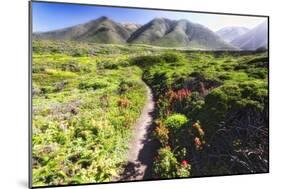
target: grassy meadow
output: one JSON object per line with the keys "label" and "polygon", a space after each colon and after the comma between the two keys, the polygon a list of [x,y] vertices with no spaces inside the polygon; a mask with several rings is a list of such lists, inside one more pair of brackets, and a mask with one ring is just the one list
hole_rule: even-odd
{"label": "grassy meadow", "polygon": [[188,51],[181,49],[172,49],[156,47],[145,45],[116,45],[66,41],[35,40],[31,43],[33,47],[32,68],[32,98],[33,102],[32,139],[32,166],[33,186],[59,185],[104,182],[110,182],[123,171],[123,166],[126,162],[126,155],[135,124],[146,102],[146,85],[152,89],[156,104],[153,137],[159,142],[159,148],[153,163],[153,179],[248,173],[268,172],[268,55],[267,51],[257,52],[220,52]]}

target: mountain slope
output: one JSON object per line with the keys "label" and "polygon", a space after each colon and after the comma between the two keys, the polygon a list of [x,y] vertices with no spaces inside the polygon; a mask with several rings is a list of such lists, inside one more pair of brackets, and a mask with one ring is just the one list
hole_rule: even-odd
{"label": "mountain slope", "polygon": [[192,23],[187,20],[171,20],[164,18],[156,18],[151,21],[140,28],[134,32],[128,40],[129,43],[141,43],[154,45],[172,47],[187,47],[192,49],[196,48],[197,49],[220,50],[234,50],[235,48],[231,45],[225,42],[217,35],[213,32],[207,28],[199,24]]}
{"label": "mountain slope", "polygon": [[102,43],[116,43],[120,44],[127,43],[134,43],[147,44],[168,47],[182,47],[190,49],[219,50],[235,50],[236,48],[222,39],[212,31],[202,25],[193,23],[186,20],[172,20],[164,18],[155,18],[143,26],[136,24],[121,24],[113,21],[106,17],[101,17],[86,23],[63,29],[47,32],[33,34],[34,39],[44,39],[67,40],[74,40],[91,42]]}
{"label": "mountain slope", "polygon": [[267,48],[268,42],[268,31],[267,22],[263,22],[257,26],[241,36],[231,41],[231,45],[232,44],[244,50],[255,50],[259,48]]}
{"label": "mountain slope", "polygon": [[35,39],[47,39],[68,40],[74,40],[94,42],[101,43],[126,43],[126,41],[129,37],[132,32],[132,31],[128,29],[122,25],[113,21],[106,17],[101,17],[99,18],[91,21],[84,24],[76,25],[78,26],[69,27],[64,29],[47,32],[40,33],[36,33],[33,35]]}
{"label": "mountain slope", "polygon": [[238,27],[235,26],[231,27],[225,27],[217,31],[216,34],[217,34],[223,39],[228,42],[230,42],[236,38],[244,34],[249,31],[249,29],[244,27]]}
{"label": "mountain slope", "polygon": [[141,25],[139,24],[129,23],[125,23],[121,25],[126,28],[131,34],[137,30],[137,29],[141,27]]}

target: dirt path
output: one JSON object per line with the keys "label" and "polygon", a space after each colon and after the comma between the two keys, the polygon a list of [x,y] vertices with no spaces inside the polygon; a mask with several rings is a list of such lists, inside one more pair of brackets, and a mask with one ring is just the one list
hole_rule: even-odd
{"label": "dirt path", "polygon": [[141,115],[136,124],[135,127],[134,135],[130,143],[128,155],[128,161],[125,167],[124,171],[116,180],[124,181],[129,180],[146,180],[152,178],[151,171],[153,161],[152,161],[156,151],[158,145],[156,141],[152,139],[153,121],[153,112],[155,106],[151,89],[147,86],[147,99],[146,104],[143,109]]}

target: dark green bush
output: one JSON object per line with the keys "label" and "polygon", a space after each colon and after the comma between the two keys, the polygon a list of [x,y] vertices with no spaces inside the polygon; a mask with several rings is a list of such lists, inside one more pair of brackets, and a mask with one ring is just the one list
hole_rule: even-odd
{"label": "dark green bush", "polygon": [[108,85],[108,83],[103,81],[98,80],[96,81],[91,80],[89,81],[81,81],[83,82],[79,83],[78,88],[81,89],[91,89],[95,90],[107,87]]}
{"label": "dark green bush", "polygon": [[268,70],[264,69],[247,69],[246,71],[250,77],[256,78],[259,79],[264,79],[266,78],[268,74]]}
{"label": "dark green bush", "polygon": [[97,68],[100,69],[118,69],[119,66],[115,63],[109,62],[98,62],[97,64]]}
{"label": "dark green bush", "polygon": [[160,56],[146,55],[148,56],[139,56],[133,59],[133,63],[136,65],[145,67],[147,66],[151,66],[155,64],[160,63],[163,61]]}
{"label": "dark green bush", "polygon": [[64,71],[79,72],[81,71],[81,68],[78,63],[74,62],[71,62],[67,63],[63,63],[61,66],[61,70]]}
{"label": "dark green bush", "polygon": [[42,94],[45,94],[50,93],[54,91],[54,87],[48,86],[43,86],[45,87],[41,87],[40,90]]}
{"label": "dark green bush", "polygon": [[41,73],[45,71],[47,69],[43,66],[37,66],[32,68],[32,73]]}
{"label": "dark green bush", "polygon": [[165,147],[167,148],[161,148],[158,152],[159,155],[157,160],[153,162],[153,171],[155,176],[162,178],[175,178],[177,175],[177,160],[176,158],[169,147]]}
{"label": "dark green bush", "polygon": [[170,63],[174,63],[180,61],[180,55],[176,53],[170,52],[166,52],[167,53],[163,53],[161,56],[161,57],[165,62]]}
{"label": "dark green bush", "polygon": [[119,84],[118,89],[118,93],[121,94],[125,94],[130,88],[134,86],[134,83],[132,81],[126,80],[122,80]]}
{"label": "dark green bush", "polygon": [[123,67],[127,67],[131,65],[129,61],[123,61],[118,64]]}

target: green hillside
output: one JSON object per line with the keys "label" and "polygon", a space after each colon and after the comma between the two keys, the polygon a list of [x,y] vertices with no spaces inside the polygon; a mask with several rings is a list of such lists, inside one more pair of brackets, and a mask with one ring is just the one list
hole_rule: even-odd
{"label": "green hillside", "polygon": [[151,179],[246,173],[268,172],[268,52],[200,52],[163,48],[146,45],[130,45],[98,44],[89,42],[40,40],[33,40],[32,85],[33,113],[32,157],[33,161],[33,186],[74,184],[104,182],[113,181],[115,177],[124,171],[129,142],[132,137],[134,126],[145,104],[146,98],[146,85],[152,89],[156,106],[154,121],[153,135],[159,144],[157,154],[153,160],[153,175]]}

